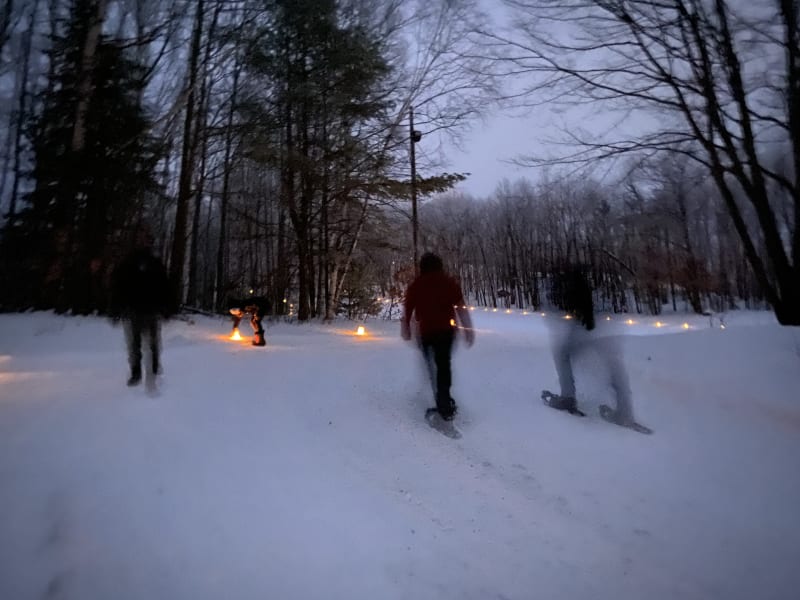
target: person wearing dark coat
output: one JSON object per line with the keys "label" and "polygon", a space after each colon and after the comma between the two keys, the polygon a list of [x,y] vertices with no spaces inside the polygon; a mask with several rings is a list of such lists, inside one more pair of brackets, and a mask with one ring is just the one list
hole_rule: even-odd
{"label": "person wearing dark coat", "polygon": [[445,273],[441,258],[433,253],[425,253],[420,259],[420,273],[407,289],[404,305],[404,312],[401,325],[401,334],[404,340],[411,340],[411,321],[413,316],[418,324],[418,342],[427,366],[435,383],[436,408],[440,416],[447,421],[452,420],[457,410],[456,404],[450,395],[452,377],[451,366],[451,354],[458,322],[464,331],[467,345],[471,346],[474,341],[474,333],[469,313],[466,308],[461,288],[457,281]]}
{"label": "person wearing dark coat", "polygon": [[112,275],[110,311],[113,320],[123,320],[130,369],[129,386],[138,385],[142,379],[142,341],[145,341],[149,355],[145,365],[146,384],[150,387],[154,385],[155,378],[161,371],[160,335],[161,319],[171,317],[176,311],[175,302],[165,267],[161,261],[155,256],[147,245],[140,244],[117,266]]}
{"label": "person wearing dark coat", "polygon": [[579,267],[570,266],[555,276],[554,302],[570,316],[565,324],[559,323],[553,345],[553,354],[560,385],[560,397],[552,399],[548,404],[554,408],[575,412],[577,408],[575,382],[572,367],[572,359],[590,348],[596,349],[608,368],[612,386],[616,399],[616,409],[610,412],[608,419],[618,424],[630,426],[635,424],[632,407],[630,386],[620,353],[611,338],[599,338],[589,333],[595,329],[592,290],[587,274]]}

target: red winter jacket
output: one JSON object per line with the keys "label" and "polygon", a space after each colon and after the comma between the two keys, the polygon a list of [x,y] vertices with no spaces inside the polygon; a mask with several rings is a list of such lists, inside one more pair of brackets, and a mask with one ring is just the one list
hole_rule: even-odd
{"label": "red winter jacket", "polygon": [[435,271],[419,275],[408,288],[405,299],[403,321],[404,327],[408,328],[413,313],[420,326],[420,335],[425,336],[450,330],[454,328],[450,321],[455,319],[455,305],[461,306],[465,303],[460,286],[456,280],[441,271]]}

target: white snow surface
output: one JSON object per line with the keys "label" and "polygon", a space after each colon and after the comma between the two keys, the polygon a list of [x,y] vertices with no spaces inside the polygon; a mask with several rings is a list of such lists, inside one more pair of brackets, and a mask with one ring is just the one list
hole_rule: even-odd
{"label": "white snow surface", "polygon": [[654,318],[599,320],[597,335],[620,336],[639,420],[656,431],[650,437],[606,423],[596,414],[599,403],[613,401],[599,357],[591,354],[575,362],[579,404],[589,415],[581,419],[543,406],[541,389],[558,390],[547,325],[559,316],[475,310],[477,341],[471,350],[459,343],[454,354],[454,396],[461,407],[456,422],[464,437],[454,441],[429,428],[422,415],[433,399],[415,346],[400,339],[398,322],[368,321],[364,339],[351,335],[358,323],[269,325],[264,349],[227,340],[229,321],[204,317],[164,325],[164,373],[156,397],[126,386],[127,370],[122,331],[101,318],[62,317],[50,313],[0,314],[0,598],[5,599],[382,599],[795,599],[800,583],[800,331],[778,326],[768,314],[731,313],[723,330],[705,318],[665,317],[659,329]]}

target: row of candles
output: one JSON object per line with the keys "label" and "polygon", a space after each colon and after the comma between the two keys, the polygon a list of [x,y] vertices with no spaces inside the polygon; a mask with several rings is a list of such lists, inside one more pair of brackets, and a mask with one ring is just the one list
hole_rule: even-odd
{"label": "row of candles", "polygon": [[[546,317],[548,313],[544,312],[537,313],[525,310],[517,311],[524,316],[537,314],[542,317]],[[359,325],[355,331],[355,335],[360,336],[366,335],[366,331],[365,326]],[[485,312],[499,313],[500,309],[496,308],[485,308],[481,309]],[[638,322],[630,318],[623,321],[628,326],[636,325]],[[657,328],[662,328],[668,325],[660,321],[657,321],[652,325]],[[231,337],[234,340],[242,340],[237,329]],[[680,326],[684,330],[688,330],[692,328],[689,323],[685,322]],[[461,308],[473,311],[477,310],[475,306],[462,306]],[[505,309],[503,314],[517,314],[511,309]],[[563,315],[561,318],[568,320],[574,318],[570,315]],[[611,316],[606,316],[604,320],[609,321],[613,320]],[[451,319],[451,325],[455,327],[455,321]],[[725,325],[721,324],[719,329],[725,329]]]}

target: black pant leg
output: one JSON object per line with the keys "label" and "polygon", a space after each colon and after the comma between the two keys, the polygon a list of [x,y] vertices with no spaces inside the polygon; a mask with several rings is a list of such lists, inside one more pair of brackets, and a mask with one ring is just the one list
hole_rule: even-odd
{"label": "black pant leg", "polygon": [[432,391],[436,395],[437,388],[436,377],[436,369],[434,361],[432,344],[431,341],[424,338],[419,338],[419,347],[422,354],[426,374],[428,375]]}
{"label": "black pant leg", "polygon": [[145,321],[145,326],[150,354],[150,366],[152,375],[160,373],[160,321],[158,316],[148,316]]}
{"label": "black pant leg", "polygon": [[125,334],[128,352],[128,359],[132,378],[141,378],[141,363],[142,355],[141,351],[142,331],[142,321],[140,317],[136,315],[131,315],[124,321]]}
{"label": "black pant leg", "polygon": [[454,338],[453,332],[444,332],[435,335],[432,345],[434,362],[436,366],[436,398],[437,408],[442,416],[449,417],[453,412],[450,390],[452,381],[451,362],[451,355]]}

